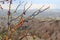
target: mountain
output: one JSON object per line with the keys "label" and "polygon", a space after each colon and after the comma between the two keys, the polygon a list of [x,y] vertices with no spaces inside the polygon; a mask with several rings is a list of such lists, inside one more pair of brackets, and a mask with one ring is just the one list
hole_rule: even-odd
{"label": "mountain", "polygon": [[[38,18],[41,17],[47,18],[48,17],[60,17],[60,9],[49,9],[41,13],[37,16]],[[17,16],[22,14],[23,10],[17,10],[17,13],[13,14],[14,10],[13,8],[11,11],[11,12],[13,16]],[[4,11],[0,10],[0,16],[7,16],[8,10],[6,9],[2,10]],[[26,16],[28,16],[32,14],[33,12],[37,10],[38,9],[32,9],[34,10],[29,10],[26,12]]]}

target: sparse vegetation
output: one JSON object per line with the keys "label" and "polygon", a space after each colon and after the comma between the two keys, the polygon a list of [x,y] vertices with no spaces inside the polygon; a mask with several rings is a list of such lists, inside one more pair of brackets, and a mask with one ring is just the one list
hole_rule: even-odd
{"label": "sparse vegetation", "polygon": [[[47,20],[42,21],[34,18],[35,16],[44,11],[48,9],[50,6],[42,10],[42,8],[45,6],[43,6],[36,11],[31,15],[26,18],[24,18],[24,15],[26,15],[26,11],[34,4],[31,4],[26,10],[25,7],[27,3],[25,3],[24,8],[24,10],[22,14],[15,18],[12,17],[11,8],[11,3],[10,1],[8,13],[7,15],[8,17],[8,21],[6,25],[5,23],[7,22],[4,22],[4,21],[0,23],[0,27],[1,25],[0,30],[0,40],[36,40],[34,39],[39,40],[60,40],[59,36],[60,38],[60,24],[59,26],[60,20],[49,20],[45,21]],[[17,10],[21,4],[19,4],[16,9],[13,13],[16,13]],[[18,23],[14,23],[18,20],[16,19],[19,19]],[[4,20],[6,20],[5,17]],[[6,26],[7,24],[8,26],[9,27]],[[1,20],[3,20],[2,18]],[[23,2],[22,1],[22,3],[23,3]],[[12,20],[12,18],[13,18],[13,19]],[[15,20],[16,20],[16,21],[15,22]],[[13,21],[14,21],[14,22],[13,23]]]}

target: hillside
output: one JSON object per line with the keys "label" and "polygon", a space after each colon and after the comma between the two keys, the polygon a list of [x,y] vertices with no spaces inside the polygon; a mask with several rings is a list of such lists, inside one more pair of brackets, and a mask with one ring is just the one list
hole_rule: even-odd
{"label": "hillside", "polygon": [[[35,35],[38,40],[41,40],[39,39],[44,40],[60,40],[59,36],[60,38],[60,20],[45,20],[35,19],[31,19],[33,20],[29,20],[28,22],[25,22],[23,26],[19,28],[19,31],[18,29],[17,34],[14,34],[17,38],[18,36],[17,40],[19,38],[18,34],[22,32],[20,31],[24,32],[25,29],[28,33],[27,34],[31,35]],[[5,23],[7,22],[3,23],[2,23],[4,20],[2,20],[2,22],[1,21],[2,25],[0,23],[0,33],[2,33],[6,30],[7,30],[6,24]],[[15,39],[16,38],[15,37],[11,37],[14,38]],[[13,24],[12,26],[14,26]],[[9,33],[10,33],[10,32],[9,31]],[[31,37],[31,36],[30,35],[30,37]]]}

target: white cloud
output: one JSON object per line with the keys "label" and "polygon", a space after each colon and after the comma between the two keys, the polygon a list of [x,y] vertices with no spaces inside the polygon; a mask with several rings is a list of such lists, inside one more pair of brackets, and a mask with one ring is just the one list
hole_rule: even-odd
{"label": "white cloud", "polygon": [[[32,9],[38,9],[43,5],[41,4],[31,4],[33,5],[29,8]],[[53,4],[46,4],[44,7],[44,8],[48,6],[50,6],[50,9],[54,9],[56,6]],[[9,8],[9,4],[1,4],[4,9],[8,9]],[[12,4],[11,7],[11,9],[16,9],[16,8],[18,4]],[[26,8],[28,8],[30,4],[28,4],[27,3]],[[23,9],[23,7],[18,8],[21,9],[19,8]]]}
{"label": "white cloud", "polygon": [[[44,5],[42,4],[32,4],[31,8],[29,9],[38,9],[42,7]],[[49,6],[50,6],[50,9],[53,9],[57,7],[53,4],[45,4],[43,8],[45,8]],[[25,7],[27,7],[31,4],[29,4]]]}
{"label": "white cloud", "polygon": [[[9,9],[9,4],[1,4],[4,10],[5,9]],[[11,9],[15,9],[17,6],[17,4],[12,4],[11,7]]]}
{"label": "white cloud", "polygon": [[[37,4],[31,4],[33,5],[29,8],[32,9],[37,9],[41,7],[41,5]],[[30,4],[28,4],[27,3],[26,8],[29,7]]]}

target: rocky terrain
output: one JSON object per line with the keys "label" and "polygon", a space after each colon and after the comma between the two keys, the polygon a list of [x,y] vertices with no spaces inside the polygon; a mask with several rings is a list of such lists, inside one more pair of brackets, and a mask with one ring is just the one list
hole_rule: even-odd
{"label": "rocky terrain", "polygon": [[60,20],[50,20],[44,21],[36,19],[33,19],[29,21],[29,24],[27,28],[30,27],[29,31],[33,33],[31,34],[34,34],[41,39],[48,40],[60,40]]}
{"label": "rocky terrain", "polygon": [[[60,40],[60,20],[39,20],[39,19],[33,19],[28,21],[29,21],[24,23],[24,25],[23,24],[21,28],[19,28],[19,30],[14,34],[14,37],[12,37],[13,38],[13,40],[16,40],[17,39],[17,40],[20,40],[18,38],[21,37],[25,33],[27,32],[27,35],[29,34],[29,35],[34,35],[36,39],[36,40]],[[3,27],[0,27],[0,34],[2,31],[1,30],[3,30],[5,27],[4,27],[5,25],[2,25]],[[29,40],[34,40],[32,39],[32,36],[27,36],[27,37]],[[24,30],[26,30],[26,32],[24,32]],[[26,40],[23,38],[23,40]],[[20,36],[19,33],[20,33]],[[23,31],[21,32],[21,31]],[[21,35],[21,34],[23,34]],[[1,26],[1,25],[0,26]],[[6,30],[6,29],[5,29]],[[22,33],[23,32],[23,33]],[[14,39],[15,38],[15,39]]]}

